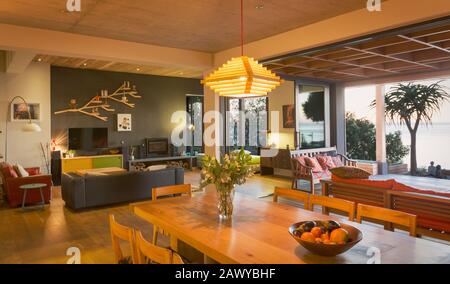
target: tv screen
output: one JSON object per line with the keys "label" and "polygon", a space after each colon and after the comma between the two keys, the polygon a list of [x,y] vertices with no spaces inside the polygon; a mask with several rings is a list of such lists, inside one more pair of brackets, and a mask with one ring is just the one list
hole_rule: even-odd
{"label": "tv screen", "polygon": [[69,139],[69,150],[92,150],[102,148],[108,148],[108,128],[71,128],[68,133]]}
{"label": "tv screen", "polygon": [[169,153],[169,143],[168,139],[147,139],[147,155],[151,156],[154,155],[168,155]]}

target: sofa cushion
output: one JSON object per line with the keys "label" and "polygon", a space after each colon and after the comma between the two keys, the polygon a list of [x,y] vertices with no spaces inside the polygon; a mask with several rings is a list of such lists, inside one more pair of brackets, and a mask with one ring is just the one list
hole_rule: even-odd
{"label": "sofa cushion", "polygon": [[333,156],[332,159],[335,166],[336,167],[344,167],[345,165],[342,161],[339,156]]}
{"label": "sofa cushion", "polygon": [[320,155],[316,157],[319,163],[323,169],[324,170],[328,170],[332,169],[336,167],[331,156],[324,155]]}
{"label": "sofa cushion", "polygon": [[355,185],[365,186],[373,188],[377,188],[391,190],[393,187],[395,181],[394,179],[386,180],[380,180],[360,179],[356,179],[342,178],[333,174],[332,175],[332,181],[338,183],[344,183]]}
{"label": "sofa cushion", "polygon": [[411,192],[423,194],[434,195],[439,196],[446,197],[450,198],[450,193],[446,192],[441,192],[425,189],[421,189],[415,188],[411,186],[406,185],[395,181],[393,186],[393,190],[407,192]]}
{"label": "sofa cushion", "polygon": [[305,167],[307,166],[305,156],[299,156],[294,158],[300,165]]}
{"label": "sofa cushion", "polygon": [[307,166],[314,168],[312,169],[313,173],[322,173],[324,171],[323,169],[316,158],[314,157],[305,157],[305,159]]}
{"label": "sofa cushion", "polygon": [[343,167],[339,167],[331,169],[332,174],[345,179],[369,179],[370,175],[372,174],[362,169],[355,167],[349,167],[345,166]]}
{"label": "sofa cushion", "polygon": [[16,171],[15,171],[13,166],[9,164],[5,163],[3,163],[3,165],[1,169],[3,177],[6,179],[11,178],[17,178],[19,177]]}
{"label": "sofa cushion", "polygon": [[30,175],[25,169],[24,167],[19,164],[18,163],[15,167],[16,171],[20,178],[21,177],[29,177]]}

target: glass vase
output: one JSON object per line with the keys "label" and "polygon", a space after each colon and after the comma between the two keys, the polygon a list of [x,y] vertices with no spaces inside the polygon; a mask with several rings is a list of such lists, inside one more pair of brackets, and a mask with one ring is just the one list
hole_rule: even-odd
{"label": "glass vase", "polygon": [[232,218],[233,212],[234,206],[233,208],[234,195],[235,187],[227,184],[217,184],[216,186],[218,197],[218,204],[219,216],[221,220],[229,220]]}

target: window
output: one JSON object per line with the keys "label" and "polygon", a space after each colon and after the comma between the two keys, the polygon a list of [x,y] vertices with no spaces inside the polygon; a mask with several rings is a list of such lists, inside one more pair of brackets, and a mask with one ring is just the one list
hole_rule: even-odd
{"label": "window", "polygon": [[297,99],[297,131],[299,134],[299,143],[301,149],[311,149],[327,147],[327,125],[329,125],[329,110],[326,110],[329,108],[327,87],[319,86],[313,86],[303,85],[299,87],[299,93]]}
{"label": "window", "polygon": [[203,112],[204,114],[203,105],[203,96],[187,95],[187,111],[189,116],[187,120],[188,126],[188,134],[186,144],[186,152],[194,155],[197,153],[204,153],[203,136]]}
{"label": "window", "polygon": [[257,98],[235,99],[227,99],[226,134],[226,141],[227,151],[238,149],[243,147],[255,155],[259,154],[259,148],[267,145],[267,137],[268,121],[267,116],[268,98],[264,97]]}

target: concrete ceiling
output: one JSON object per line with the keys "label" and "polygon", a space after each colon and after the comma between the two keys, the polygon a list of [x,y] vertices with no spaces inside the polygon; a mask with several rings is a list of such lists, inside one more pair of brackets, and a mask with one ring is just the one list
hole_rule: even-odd
{"label": "concrete ceiling", "polygon": [[[66,0],[0,0],[0,23],[32,27],[121,40],[208,52],[217,52],[240,45],[240,0],[234,0],[81,0],[82,6],[82,12],[67,13],[65,9]],[[329,18],[365,7],[367,0],[245,0],[246,41],[251,42]]]}

